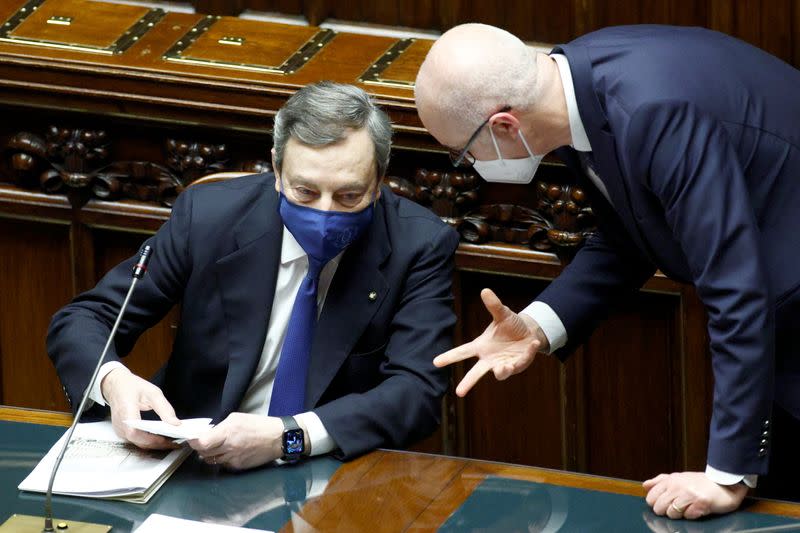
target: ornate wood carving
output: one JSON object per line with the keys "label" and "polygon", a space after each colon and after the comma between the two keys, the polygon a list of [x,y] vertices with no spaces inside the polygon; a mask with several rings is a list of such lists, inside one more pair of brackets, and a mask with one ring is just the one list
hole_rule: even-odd
{"label": "ornate wood carving", "polygon": [[[73,207],[80,208],[92,197],[105,200],[130,199],[170,206],[185,187],[197,179],[211,173],[232,170],[263,172],[271,169],[268,162],[259,159],[232,164],[226,144],[203,143],[185,139],[168,138],[163,143],[162,161],[110,160],[115,141],[104,130],[76,129],[50,126],[44,136],[22,131],[11,138],[2,154],[0,179],[10,180],[22,187],[39,189],[50,194],[65,194]],[[594,217],[583,192],[570,184],[535,182],[536,194],[534,206],[505,203],[488,203],[481,205],[479,194],[482,181],[474,172],[450,172],[419,168],[411,179],[394,176],[387,177],[386,182],[394,192],[429,208],[460,232],[465,241],[475,243],[494,241],[522,245],[541,251],[553,252],[568,258],[594,229]]]}
{"label": "ornate wood carving", "polygon": [[571,257],[584,240],[594,232],[595,222],[594,215],[582,190],[569,184],[555,184],[538,181],[535,184],[537,196],[537,203],[535,209],[513,204],[493,204],[483,205],[466,215],[458,228],[463,238],[468,242],[479,243],[494,241],[526,245],[533,249],[555,253],[564,258]]}
{"label": "ornate wood carving", "polygon": [[230,165],[225,144],[207,144],[170,138],[165,141],[166,165],[150,161],[108,161],[110,144],[106,131],[62,128],[51,126],[44,137],[30,132],[22,132],[13,136],[3,152],[1,162],[3,169],[0,179],[9,179],[23,188],[38,188],[49,194],[66,194],[74,207],[80,208],[92,197],[108,200],[131,199],[171,206],[177,196],[188,184],[207,174],[228,170],[262,172],[270,169],[269,163],[261,160],[246,161],[236,165]]}
{"label": "ornate wood carving", "polygon": [[444,220],[455,227],[460,224],[466,211],[477,204],[480,180],[475,174],[456,172],[443,172],[425,169],[417,169],[413,182],[403,178],[394,176],[387,177],[386,182],[395,193],[428,207]]}
{"label": "ornate wood carving", "polygon": [[593,231],[595,226],[594,215],[582,190],[569,184],[556,184],[536,181],[536,204],[534,208],[512,204],[486,204],[475,207],[479,200],[480,179],[473,173],[446,172],[418,169],[413,182],[396,176],[387,177],[387,183],[395,193],[427,206],[458,230],[465,241],[473,243],[483,243],[493,241],[513,244],[526,245],[535,250],[557,253],[561,257],[570,257]]}

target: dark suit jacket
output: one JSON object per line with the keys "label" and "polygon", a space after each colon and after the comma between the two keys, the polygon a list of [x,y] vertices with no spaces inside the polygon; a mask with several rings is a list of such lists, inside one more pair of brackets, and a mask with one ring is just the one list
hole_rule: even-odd
{"label": "dark suit jacket", "polygon": [[[364,235],[345,252],[333,279],[315,332],[306,395],[306,406],[317,414],[340,448],[340,457],[349,458],[379,446],[401,447],[430,433],[440,421],[440,399],[447,386],[447,375],[433,366],[432,357],[451,347],[451,332],[455,319],[451,306],[452,258],[459,238],[456,233],[428,210],[383,189],[375,210],[374,221]],[[109,361],[127,355],[141,333],[158,322],[176,302],[181,302],[181,322],[169,361],[154,381],[160,386],[180,417],[210,416],[219,421],[238,408],[255,370],[265,340],[275,288],[283,231],[272,174],[263,174],[193,187],[180,195],[168,220],[150,240],[154,253],[146,276],[137,286],[110,353]],[[48,351],[70,397],[80,398],[126,292],[134,257],[111,270],[94,289],[81,295],[54,316],[48,335]]]}
{"label": "dark suit jacket", "polygon": [[[578,253],[569,268],[540,296],[562,318],[570,339],[561,356],[585,339],[622,287],[638,287],[658,268],[675,279],[694,283],[709,315],[709,333],[715,379],[714,400],[708,460],[713,467],[743,474],[767,472],[772,396],[800,417],[800,349],[787,331],[800,320],[800,72],[773,56],[729,36],[703,29],[659,26],[609,27],[554,49],[569,59],[579,111],[591,144],[598,174],[608,190],[613,208],[588,180],[583,179],[600,219],[600,232]],[[574,166],[575,150],[560,149],[559,155]],[[774,387],[777,342],[778,387]]]}

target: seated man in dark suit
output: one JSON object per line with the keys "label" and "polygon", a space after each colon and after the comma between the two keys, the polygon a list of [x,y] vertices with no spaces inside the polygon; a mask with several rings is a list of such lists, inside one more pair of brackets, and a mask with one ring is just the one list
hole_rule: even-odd
{"label": "seated man in dark suit", "polygon": [[[178,197],[170,218],[148,242],[154,250],[148,273],[135,291],[91,397],[96,403],[109,405],[116,432],[143,448],[161,448],[173,445],[164,438],[131,429],[122,421],[140,418],[140,411],[152,410],[165,421],[178,423],[178,418],[212,417],[218,425],[192,445],[206,461],[237,469],[256,467],[282,456],[282,435],[297,423],[304,431],[304,453],[315,455],[335,451],[338,458],[349,459],[377,447],[402,447],[429,434],[439,422],[440,399],[447,385],[446,375],[432,365],[433,356],[449,348],[454,317],[451,290],[452,257],[459,237],[430,211],[380,188],[390,155],[391,127],[387,116],[357,87],[322,82],[304,88],[291,97],[275,118],[273,158],[275,172],[192,187]],[[82,395],[126,292],[134,257],[112,269],[94,289],[81,295],[54,316],[48,335],[48,351],[70,398]],[[180,301],[181,319],[171,357],[152,383],[130,372],[120,362],[143,332],[157,322]]]}

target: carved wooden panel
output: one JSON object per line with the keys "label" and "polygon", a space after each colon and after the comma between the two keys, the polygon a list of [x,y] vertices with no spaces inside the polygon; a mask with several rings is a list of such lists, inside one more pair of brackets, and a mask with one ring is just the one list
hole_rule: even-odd
{"label": "carved wooden panel", "polygon": [[200,142],[170,138],[163,141],[166,154],[166,166],[156,161],[109,161],[109,144],[124,143],[125,139],[111,139],[105,130],[78,129],[50,126],[44,135],[28,132],[16,133],[6,144],[0,163],[0,181],[9,181],[25,188],[35,188],[51,194],[65,194],[73,206],[80,207],[93,197],[110,201],[125,198],[171,206],[177,196],[189,184],[203,175],[226,170],[263,171],[270,168],[269,162],[253,159],[231,167],[225,144],[205,144]]}

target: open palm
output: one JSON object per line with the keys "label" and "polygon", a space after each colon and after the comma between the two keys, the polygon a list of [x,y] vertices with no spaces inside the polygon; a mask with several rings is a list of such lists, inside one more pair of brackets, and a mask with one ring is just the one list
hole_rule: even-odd
{"label": "open palm", "polygon": [[532,318],[512,312],[490,289],[484,289],[481,293],[482,301],[492,317],[492,322],[479,337],[470,342],[455,348],[436,357],[433,362],[435,366],[441,367],[473,357],[479,359],[467,373],[456,388],[456,394],[462,398],[487,372],[492,371],[498,380],[503,380],[528,368],[539,350],[547,348],[547,340],[542,331]]}

